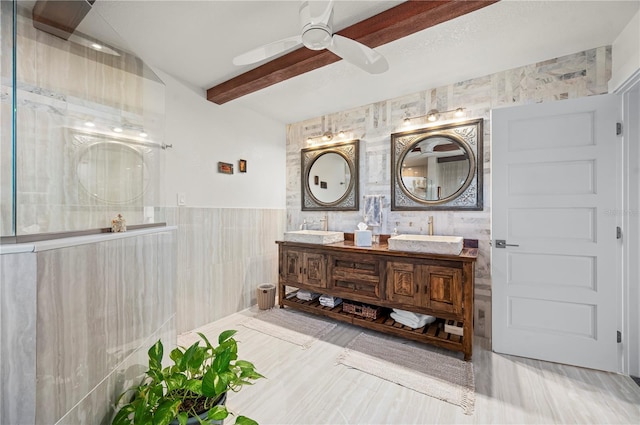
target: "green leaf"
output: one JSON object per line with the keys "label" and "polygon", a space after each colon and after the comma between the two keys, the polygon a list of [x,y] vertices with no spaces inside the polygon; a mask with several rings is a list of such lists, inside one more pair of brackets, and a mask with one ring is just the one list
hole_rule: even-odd
{"label": "green leaf", "polygon": [[231,360],[231,352],[225,351],[218,354],[215,358],[213,362],[212,367],[219,373],[220,373],[229,369],[229,365]]}
{"label": "green leaf", "polygon": [[206,347],[211,350],[213,350],[213,346],[210,343],[206,336],[202,333],[198,332],[197,334],[203,339],[206,344]]}
{"label": "green leaf", "polygon": [[158,406],[155,413],[153,417],[153,425],[167,425],[176,417],[178,413],[178,409],[181,403],[181,400],[166,400]]}
{"label": "green leaf", "polygon": [[180,425],[186,425],[188,420],[188,414],[185,412],[180,412],[177,417],[178,421]]}
{"label": "green leaf", "polygon": [[136,409],[130,404],[129,404],[122,407],[118,412],[112,421],[112,425],[132,425],[132,415]]}
{"label": "green leaf", "polygon": [[185,351],[181,359],[180,360],[179,366],[182,371],[186,370],[188,366],[190,360],[193,355],[198,348],[198,342],[196,342]]}
{"label": "green leaf", "polygon": [[235,335],[238,332],[235,330],[226,330],[219,335],[218,340],[218,344],[221,344],[225,342]]}
{"label": "green leaf", "polygon": [[174,362],[176,365],[179,364],[183,356],[183,351],[178,348],[176,348],[170,352],[170,357]]}
{"label": "green leaf", "polygon": [[186,376],[180,373],[178,373],[168,377],[166,380],[167,388],[168,391],[171,391],[175,389],[181,388],[185,386],[187,380]]}
{"label": "green leaf", "polygon": [[242,369],[255,369],[255,368],[254,364],[248,361],[244,360],[237,360],[234,364]]}
{"label": "green leaf", "polygon": [[213,369],[208,369],[203,377],[202,382],[202,392],[204,396],[211,397],[215,397],[223,392],[217,393],[216,390],[216,381],[220,381],[218,375]]}
{"label": "green leaf", "polygon": [[244,416],[237,416],[235,424],[240,425],[258,425],[258,422],[254,421],[254,420]]}
{"label": "green leaf", "polygon": [[198,347],[198,349],[194,351],[191,357],[188,362],[188,368],[194,371],[194,373],[198,373],[201,367],[204,362],[206,355],[206,349],[203,347]]}
{"label": "green leaf", "polygon": [[188,380],[185,384],[185,388],[186,388],[190,391],[195,393],[199,395],[203,395],[202,385],[202,381],[199,379],[191,379],[193,380]]}
{"label": "green leaf", "polygon": [[207,415],[207,419],[211,421],[212,420],[222,420],[228,417],[229,413],[226,407],[221,405],[216,405],[208,411]]}
{"label": "green leaf", "polygon": [[149,362],[149,370],[161,370],[162,366],[163,350],[163,346],[161,340],[159,340],[148,350]]}

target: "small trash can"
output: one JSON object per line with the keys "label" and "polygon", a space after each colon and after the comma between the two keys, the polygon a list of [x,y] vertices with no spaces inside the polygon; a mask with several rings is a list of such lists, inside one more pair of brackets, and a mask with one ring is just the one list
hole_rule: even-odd
{"label": "small trash can", "polygon": [[257,288],[257,298],[258,306],[260,310],[267,310],[273,308],[275,304],[276,285],[268,283],[263,283],[265,284],[260,284]]}

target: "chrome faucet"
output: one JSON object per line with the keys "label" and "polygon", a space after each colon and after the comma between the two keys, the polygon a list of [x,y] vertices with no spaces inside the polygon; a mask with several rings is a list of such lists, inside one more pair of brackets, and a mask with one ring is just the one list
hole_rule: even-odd
{"label": "chrome faucet", "polygon": [[428,235],[433,235],[433,216],[429,216],[428,221]]}
{"label": "chrome faucet", "polygon": [[320,221],[322,224],[322,230],[324,231],[328,231],[328,214],[325,214],[323,218],[320,219]]}
{"label": "chrome faucet", "polygon": [[306,219],[304,219],[302,224],[299,226],[299,230],[307,230],[307,223]]}

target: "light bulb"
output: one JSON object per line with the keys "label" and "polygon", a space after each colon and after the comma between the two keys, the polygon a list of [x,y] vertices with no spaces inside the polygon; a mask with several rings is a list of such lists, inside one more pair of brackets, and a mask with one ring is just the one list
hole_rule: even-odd
{"label": "light bulb", "polygon": [[455,116],[457,117],[461,117],[463,114],[464,108],[457,108],[455,112]]}

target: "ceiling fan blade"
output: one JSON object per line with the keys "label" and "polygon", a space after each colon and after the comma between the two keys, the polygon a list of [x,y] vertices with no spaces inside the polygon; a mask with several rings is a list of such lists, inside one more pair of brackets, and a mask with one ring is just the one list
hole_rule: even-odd
{"label": "ceiling fan blade", "polygon": [[354,40],[335,34],[332,36],[332,43],[327,49],[354,65],[371,74],[379,74],[387,71],[389,67],[386,58],[374,50]]}
{"label": "ceiling fan blade", "polygon": [[332,14],[334,0],[330,0],[325,3],[327,3],[326,7],[322,8],[324,1],[316,1],[302,0],[299,11],[301,26],[303,28],[308,25],[315,25],[319,24],[324,25],[329,25]]}
{"label": "ceiling fan blade", "polygon": [[233,59],[233,64],[238,66],[251,64],[259,62],[281,53],[285,52],[303,43],[300,35],[298,35],[270,43],[249,51],[237,56]]}

